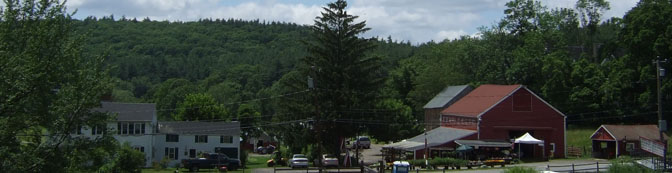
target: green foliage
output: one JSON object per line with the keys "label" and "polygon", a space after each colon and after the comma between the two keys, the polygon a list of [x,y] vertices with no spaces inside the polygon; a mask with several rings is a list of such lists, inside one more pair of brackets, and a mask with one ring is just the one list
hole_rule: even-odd
{"label": "green foliage", "polygon": [[249,156],[249,151],[247,150],[242,150],[240,153],[240,162],[244,169],[248,164]]}
{"label": "green foliage", "polygon": [[655,172],[643,166],[642,166],[635,162],[632,158],[626,156],[622,156],[618,158],[611,161],[611,164],[608,169],[607,172],[612,173],[626,173],[637,172],[642,173]]}
{"label": "green foliage", "polygon": [[111,166],[109,169],[114,172],[140,172],[141,168],[145,165],[145,154],[132,148],[128,143],[124,143],[120,148],[116,154],[114,159],[109,163],[107,164]]}
{"label": "green foliage", "polygon": [[540,172],[531,167],[516,166],[514,167],[508,168],[501,172],[506,173],[535,173]]}
{"label": "green foliage", "polygon": [[238,114],[237,120],[241,123],[240,125],[242,129],[243,134],[242,136],[244,140],[246,140],[252,137],[257,137],[261,135],[261,131],[258,127],[262,121],[260,112],[257,111],[258,108],[253,107],[253,105],[249,104],[241,104],[243,105],[239,106],[237,116]]}
{"label": "green foliage", "polygon": [[195,94],[190,94],[186,95],[185,100],[179,104],[178,111],[173,117],[174,120],[181,121],[188,121],[211,120],[230,120],[228,113],[225,108],[221,105],[217,104],[215,100],[210,95],[201,93],[197,93]]}
{"label": "green foliage", "polygon": [[[115,141],[106,135],[99,138],[74,138],[68,134],[78,126],[105,123],[110,117],[105,114],[88,111],[100,105],[99,99],[103,94],[111,92],[111,80],[103,64],[103,58],[97,54],[89,56],[82,55],[83,38],[75,33],[72,26],[71,14],[67,13],[62,2],[46,0],[40,1],[26,0],[28,1],[6,0],[0,11],[0,79],[0,138],[0,172],[93,172],[97,169],[78,162],[86,158],[103,161],[114,149],[104,147]],[[94,162],[94,166],[100,166],[100,162]]]}
{"label": "green foliage", "polygon": [[447,166],[451,167],[456,166],[463,167],[467,165],[469,161],[465,160],[452,158],[437,158],[439,157],[429,160],[430,165],[433,166]]}

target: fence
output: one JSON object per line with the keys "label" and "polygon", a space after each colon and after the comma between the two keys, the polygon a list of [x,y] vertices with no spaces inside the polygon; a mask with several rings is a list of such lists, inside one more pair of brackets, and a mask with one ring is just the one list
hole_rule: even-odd
{"label": "fence", "polygon": [[568,157],[582,157],[585,152],[586,148],[585,145],[583,148],[579,147],[570,146],[568,147],[567,148],[568,152],[567,150]]}
{"label": "fence", "polygon": [[602,163],[597,162],[593,163],[575,164],[573,163],[569,165],[555,165],[553,166],[549,165],[548,164],[546,169],[550,171],[559,172],[595,172],[606,171],[610,163]]}

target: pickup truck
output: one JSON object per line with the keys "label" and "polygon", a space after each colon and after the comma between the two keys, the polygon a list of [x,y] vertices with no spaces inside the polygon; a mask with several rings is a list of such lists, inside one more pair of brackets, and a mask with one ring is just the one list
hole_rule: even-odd
{"label": "pickup truck", "polygon": [[193,172],[197,171],[202,168],[206,169],[215,168],[220,168],[225,165],[228,170],[235,170],[241,166],[239,159],[230,158],[224,154],[218,153],[209,153],[207,154],[203,154],[204,158],[188,159],[183,159],[181,162],[183,168],[186,168]]}

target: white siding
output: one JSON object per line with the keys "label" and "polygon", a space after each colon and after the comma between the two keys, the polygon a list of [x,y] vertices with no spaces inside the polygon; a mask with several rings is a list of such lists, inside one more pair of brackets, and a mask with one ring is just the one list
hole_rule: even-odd
{"label": "white siding", "polygon": [[[165,148],[178,148],[178,160],[173,160],[167,165],[170,167],[179,166],[180,160],[189,158],[189,150],[195,149],[197,153],[214,153],[216,147],[237,148],[238,150],[238,156],[240,156],[240,151],[239,147],[240,145],[239,136],[233,136],[233,143],[220,143],[220,135],[208,135],[208,143],[195,143],[195,135],[189,134],[188,135],[182,134],[179,135],[179,142],[166,142],[166,134],[157,134],[155,140],[155,145],[154,149],[155,153],[153,161],[158,162],[165,156]],[[239,160],[239,157],[235,158]]]}

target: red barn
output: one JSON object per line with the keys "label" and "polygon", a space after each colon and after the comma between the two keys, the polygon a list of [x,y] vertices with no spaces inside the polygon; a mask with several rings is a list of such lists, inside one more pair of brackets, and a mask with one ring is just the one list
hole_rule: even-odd
{"label": "red barn", "polygon": [[[534,145],[522,147],[523,156],[539,158],[543,156],[558,157],[560,158],[565,157],[566,146],[565,125],[565,115],[535,94],[523,85],[488,85],[480,86],[441,112],[441,118],[442,126],[456,128],[473,130],[477,130],[477,139],[482,140],[503,140],[510,141],[528,132],[534,137],[544,141],[544,147]],[[541,152],[545,149],[544,153]]]}

